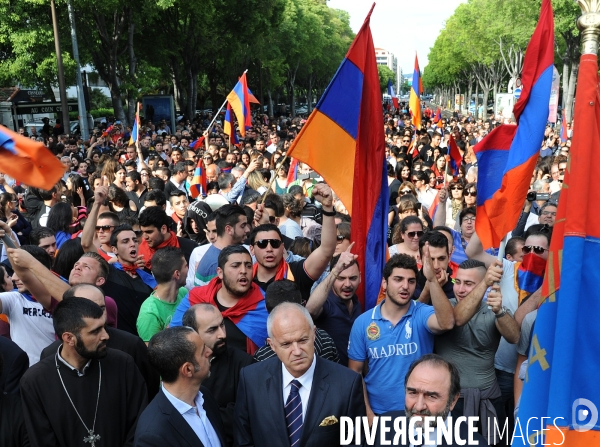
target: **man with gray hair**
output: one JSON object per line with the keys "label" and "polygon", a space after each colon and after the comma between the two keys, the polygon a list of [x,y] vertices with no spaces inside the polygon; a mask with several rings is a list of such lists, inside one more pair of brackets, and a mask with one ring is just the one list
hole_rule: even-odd
{"label": "man with gray hair", "polygon": [[173,165],[171,169],[171,177],[165,186],[164,191],[166,196],[170,197],[174,192],[181,191],[185,193],[187,198],[187,192],[185,186],[185,182],[187,178],[187,168],[185,162],[181,161]]}
{"label": "man with gray hair", "polygon": [[268,342],[278,356],[244,368],[241,372],[234,421],[234,437],[236,445],[258,445],[268,438],[271,445],[314,446],[339,444],[340,434],[338,422],[343,415],[354,419],[365,415],[362,380],[360,376],[349,369],[315,355],[314,349],[315,327],[307,310],[299,304],[286,302],[274,307],[267,320]]}
{"label": "man with gray hair", "polygon": [[259,164],[258,159],[250,162],[247,168],[240,176],[236,177],[233,172],[233,169],[241,169],[239,168],[232,168],[232,173],[223,172],[218,177],[218,181],[220,192],[230,203],[238,202],[239,203],[245,190],[248,178],[252,172],[259,168]]}

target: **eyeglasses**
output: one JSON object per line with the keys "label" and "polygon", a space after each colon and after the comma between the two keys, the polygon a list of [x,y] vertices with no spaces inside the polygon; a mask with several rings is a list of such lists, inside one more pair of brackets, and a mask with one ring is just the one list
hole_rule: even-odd
{"label": "eyeglasses", "polygon": [[476,221],[474,220],[477,219],[473,216],[469,217],[467,217],[463,218],[463,222],[471,223]]}
{"label": "eyeglasses", "polygon": [[549,250],[539,246],[534,246],[528,245],[530,246],[523,246],[522,251],[523,249],[523,253],[528,254],[532,252],[532,250],[535,254],[539,255],[542,255],[545,251]]}
{"label": "eyeglasses", "polygon": [[454,186],[450,187],[450,190],[463,190],[463,187],[461,186]]}
{"label": "eyeglasses", "polygon": [[420,238],[424,233],[423,231],[412,231],[406,233],[408,237],[412,239],[416,238]]}
{"label": "eyeglasses", "polygon": [[263,239],[255,241],[254,245],[261,249],[266,249],[269,244],[270,244],[273,249],[277,249],[281,246],[282,242],[281,240],[277,239]]}
{"label": "eyeglasses", "polygon": [[105,232],[106,232],[115,228],[115,226],[109,225],[104,225],[102,226],[95,226],[95,228],[96,232],[100,232],[101,230]]}
{"label": "eyeglasses", "polygon": [[142,172],[141,174],[140,172],[140,176],[149,176],[149,174],[147,173]]}
{"label": "eyeglasses", "polygon": [[408,194],[412,193],[413,192],[409,189],[407,190],[402,190],[399,192],[401,196]]}
{"label": "eyeglasses", "polygon": [[467,197],[471,196],[474,197],[478,196],[477,195],[477,192],[475,191],[468,191],[463,194]]}

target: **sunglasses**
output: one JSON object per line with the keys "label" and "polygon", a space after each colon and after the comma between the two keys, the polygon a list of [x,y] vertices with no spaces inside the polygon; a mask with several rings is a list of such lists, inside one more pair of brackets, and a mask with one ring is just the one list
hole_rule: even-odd
{"label": "sunglasses", "polygon": [[410,190],[404,190],[400,191],[400,195],[403,195],[401,196],[408,194],[412,193],[413,192],[409,189]]}
{"label": "sunglasses", "polygon": [[344,240],[344,236],[342,235],[337,235],[336,238],[338,242],[340,242]]}
{"label": "sunglasses", "polygon": [[420,238],[425,233],[422,231],[412,231],[406,233],[408,237],[412,239],[415,238]]}
{"label": "sunglasses", "polygon": [[449,189],[452,190],[463,190],[463,187],[457,186],[453,186]]}
{"label": "sunglasses", "polygon": [[143,232],[140,230],[134,230],[134,232],[136,236],[137,238],[138,236],[138,238],[142,236]]}
{"label": "sunglasses", "polygon": [[406,140],[402,140],[403,143],[408,143],[411,141],[407,139]]}
{"label": "sunglasses", "polygon": [[269,244],[270,244],[273,249],[277,249],[281,246],[282,242],[281,240],[277,239],[263,239],[255,241],[254,245],[261,249],[266,249]]}
{"label": "sunglasses", "polygon": [[542,255],[545,251],[549,250],[539,246],[533,246],[529,245],[527,246],[523,246],[522,251],[523,249],[523,253],[528,254],[532,252],[532,250],[535,254],[539,255]]}
{"label": "sunglasses", "polygon": [[99,232],[101,230],[105,232],[109,231],[110,230],[115,228],[115,226],[108,225],[105,225],[101,226],[95,226],[96,233],[97,232]]}
{"label": "sunglasses", "polygon": [[463,194],[467,197],[471,196],[474,197],[478,196],[477,195],[477,192],[475,191],[468,191]]}

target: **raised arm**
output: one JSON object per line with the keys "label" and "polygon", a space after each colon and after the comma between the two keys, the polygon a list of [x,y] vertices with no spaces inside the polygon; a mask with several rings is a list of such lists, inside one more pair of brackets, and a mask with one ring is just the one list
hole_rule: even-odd
{"label": "raised arm", "polygon": [[108,187],[104,186],[98,186],[94,192],[94,204],[93,204],[82,232],[81,238],[81,242],[84,252],[97,252],[97,249],[94,243],[95,228],[98,218],[100,206],[107,199],[108,193]]}
{"label": "raised arm", "polygon": [[502,307],[502,296],[499,284],[494,284],[492,287],[487,299],[488,304],[496,316],[495,325],[500,333],[509,343],[514,344],[519,341],[520,333],[520,328],[510,311]]}
{"label": "raised arm", "polygon": [[468,258],[475,259],[482,262],[488,267],[498,258],[485,252],[482,245],[480,240],[476,232],[474,232],[466,248],[465,252]]}
{"label": "raised arm", "polygon": [[479,308],[486,291],[488,287],[491,287],[494,283],[499,282],[502,276],[502,263],[496,259],[493,264],[488,267],[484,280],[479,283],[464,299],[460,300],[454,308],[455,324],[460,327],[468,323],[475,314]]}
{"label": "raised arm", "polygon": [[314,319],[318,318],[321,314],[324,305],[336,279],[345,269],[349,267],[352,262],[357,259],[357,255],[353,255],[350,251],[355,243],[352,243],[344,252],[340,254],[340,258],[327,277],[318,285],[310,296],[306,304],[306,308]]}
{"label": "raised arm", "polygon": [[439,196],[439,204],[436,211],[435,215],[433,217],[433,223],[434,227],[441,226],[446,226],[446,204],[448,196],[448,192],[446,188],[441,188],[438,194]]}
{"label": "raised arm", "polygon": [[429,251],[429,244],[427,241],[423,249],[423,255],[422,259],[423,265],[423,274],[425,275],[431,296],[431,300],[434,310],[434,314],[429,317],[427,324],[430,330],[435,334],[439,334],[454,328],[454,313],[453,308],[443,290],[436,276],[432,263]]}
{"label": "raised arm", "polygon": [[333,194],[331,189],[328,185],[320,183],[314,186],[312,192],[312,196],[322,204],[323,216],[321,243],[320,247],[310,254],[306,260],[304,265],[307,273],[311,278],[319,278],[321,274],[325,271],[334,254],[337,242],[337,233],[334,216],[328,216],[324,213],[333,213]]}

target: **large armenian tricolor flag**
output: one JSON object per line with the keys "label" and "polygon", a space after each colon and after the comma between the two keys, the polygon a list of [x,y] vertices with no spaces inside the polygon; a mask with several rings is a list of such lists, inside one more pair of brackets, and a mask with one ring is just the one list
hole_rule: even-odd
{"label": "large armenian tricolor flag", "polygon": [[559,202],[542,291],[545,300],[539,307],[529,351],[529,361],[518,418],[522,427],[530,420],[528,440],[518,439],[518,445],[561,445],[571,447],[600,446],[600,425],[599,421],[600,393],[597,376],[599,361],[597,342],[600,338],[598,286],[600,282],[600,216],[597,207],[597,193],[589,186],[595,184],[597,149],[600,145],[600,102],[597,54],[581,55],[576,96],[572,147]]}
{"label": "large armenian tricolor flag", "polygon": [[520,97],[513,110],[517,125],[503,125],[495,129],[473,148],[479,165],[478,180],[477,213],[476,230],[484,248],[498,247],[502,239],[516,226],[529,185],[532,173],[536,164],[543,139],[547,121],[554,63],[554,25],[552,7],[549,0],[543,0],[539,22],[530,40],[525,56],[522,74],[523,89]]}
{"label": "large armenian tricolor flag", "polygon": [[245,71],[232,91],[228,94],[227,99],[231,107],[237,118],[241,135],[245,137],[246,129],[252,126],[251,121],[249,95]]}
{"label": "large armenian tricolor flag", "polygon": [[342,201],[352,216],[352,229],[351,240],[355,242],[354,251],[364,268],[363,280],[358,295],[366,310],[375,306],[381,283],[382,272],[386,259],[388,188],[385,155],[385,142],[381,96],[375,53],[370,27],[370,18],[374,4],[340,67],[305,125],[289,150],[288,154],[309,165],[323,177]]}
{"label": "large armenian tricolor flag", "polygon": [[416,129],[420,129],[422,120],[421,105],[420,96],[422,92],[422,84],[419,65],[418,61],[418,57],[416,54],[415,59],[415,64],[413,74],[412,83],[409,100],[409,108],[412,114],[412,123]]}

